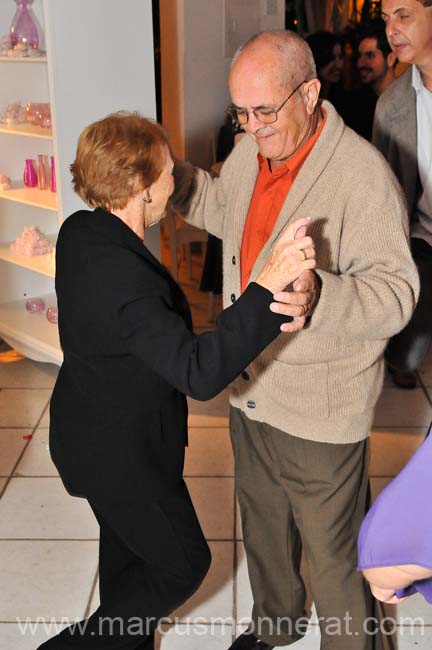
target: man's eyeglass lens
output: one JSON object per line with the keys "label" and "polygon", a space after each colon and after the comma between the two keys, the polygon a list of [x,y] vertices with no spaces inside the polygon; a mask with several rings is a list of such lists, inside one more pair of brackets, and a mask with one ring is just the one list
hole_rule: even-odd
{"label": "man's eyeglass lens", "polygon": [[276,122],[280,111],[284,107],[288,101],[306,81],[305,79],[296,87],[278,108],[266,107],[253,109],[252,111],[247,111],[243,109],[238,109],[232,106],[228,111],[233,121],[241,125],[247,124],[250,114],[253,113],[256,119],[264,123],[268,124]]}

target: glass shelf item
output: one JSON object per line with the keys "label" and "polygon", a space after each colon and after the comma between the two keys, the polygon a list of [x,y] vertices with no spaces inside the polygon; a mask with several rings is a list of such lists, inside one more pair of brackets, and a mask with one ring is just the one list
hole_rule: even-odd
{"label": "glass shelf item", "polygon": [[32,4],[32,0],[15,0],[17,5],[17,9],[10,28],[10,41],[13,49],[35,49],[39,48],[39,36],[36,24],[28,8],[29,5]]}

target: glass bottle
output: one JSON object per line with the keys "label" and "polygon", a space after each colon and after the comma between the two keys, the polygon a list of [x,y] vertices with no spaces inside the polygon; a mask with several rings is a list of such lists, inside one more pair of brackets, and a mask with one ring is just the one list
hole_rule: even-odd
{"label": "glass bottle", "polygon": [[26,159],[25,164],[23,179],[26,186],[30,188],[36,187],[38,183],[36,171],[33,164],[33,159]]}
{"label": "glass bottle", "polygon": [[50,156],[50,188],[51,192],[56,192],[56,180],[55,161],[54,156]]}
{"label": "glass bottle", "polygon": [[38,188],[42,190],[47,189],[48,185],[48,177],[45,159],[46,158],[43,154],[38,154],[37,167],[37,172]]}
{"label": "glass bottle", "polygon": [[32,0],[15,0],[17,5],[17,9],[10,28],[10,39],[12,48],[15,48],[19,44],[25,45],[28,48],[39,48],[39,36],[36,24],[27,6],[32,3]]}

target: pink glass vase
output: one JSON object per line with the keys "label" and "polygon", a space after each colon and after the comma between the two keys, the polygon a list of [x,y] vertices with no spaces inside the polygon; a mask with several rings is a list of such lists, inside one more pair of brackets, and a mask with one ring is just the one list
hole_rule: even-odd
{"label": "pink glass vase", "polygon": [[26,159],[25,164],[23,179],[26,186],[30,188],[36,187],[38,183],[36,170],[35,170],[32,159]]}
{"label": "pink glass vase", "polygon": [[43,190],[48,188],[48,176],[45,159],[46,158],[43,154],[38,154],[37,167],[37,172],[38,188]]}
{"label": "pink glass vase", "polygon": [[10,41],[13,48],[20,44],[24,45],[28,48],[39,48],[39,36],[36,24],[27,6],[32,3],[32,0],[15,0],[17,5],[17,9],[10,28]]}
{"label": "pink glass vase", "polygon": [[51,192],[56,192],[56,178],[55,161],[54,156],[50,156],[50,188]]}

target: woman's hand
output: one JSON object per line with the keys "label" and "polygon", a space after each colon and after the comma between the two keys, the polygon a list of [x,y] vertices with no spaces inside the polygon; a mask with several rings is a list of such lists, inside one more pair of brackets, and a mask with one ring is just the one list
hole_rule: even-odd
{"label": "woman's hand", "polygon": [[401,597],[403,598],[398,598],[395,593],[394,589],[380,587],[372,584],[370,584],[371,591],[374,597],[378,600],[385,603],[392,604],[399,604],[405,600],[410,596]]}
{"label": "woman's hand", "polygon": [[289,284],[296,280],[304,270],[313,270],[316,266],[314,242],[311,237],[305,235],[309,221],[306,217],[295,221],[289,224],[276,243],[273,248],[269,259],[256,280],[257,283],[262,285],[273,293],[281,291]]}

